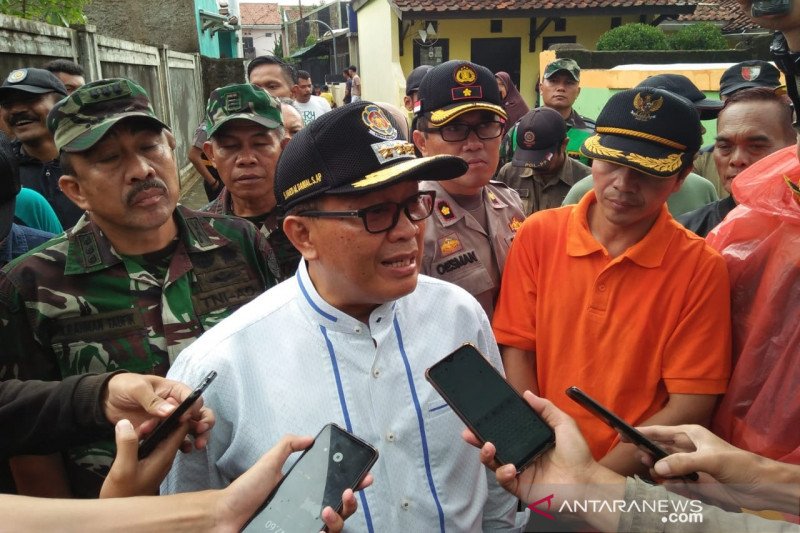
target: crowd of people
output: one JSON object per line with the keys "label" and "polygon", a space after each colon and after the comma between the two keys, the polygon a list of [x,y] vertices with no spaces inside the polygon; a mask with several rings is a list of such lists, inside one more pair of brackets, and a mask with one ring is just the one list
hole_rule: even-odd
{"label": "crowd of people", "polygon": [[[64,60],[9,72],[0,88],[0,200],[0,346],[0,490],[0,510],[19,528],[48,528],[70,517],[83,529],[106,529],[122,520],[130,529],[239,529],[262,503],[294,452],[307,448],[320,427],[333,421],[378,448],[381,457],[356,492],[345,491],[341,509],[318,510],[329,531],[522,531],[542,497],[555,509],[574,499],[620,502],[600,511],[559,513],[558,523],[607,531],[795,531],[800,513],[800,436],[790,428],[800,420],[799,365],[800,163],[794,110],[800,103],[794,50],[800,50],[799,6],[786,16],[756,22],[779,29],[776,61],[786,79],[766,60],[731,66],[721,78],[720,100],[708,98],[684,75],[660,74],[611,96],[595,120],[575,111],[582,70],[574,60],[559,58],[545,67],[539,86],[543,102],[529,106],[509,75],[462,59],[416,68],[407,77],[404,107],[364,100],[357,67],[348,68],[346,101],[331,109],[332,98],[315,94],[311,75],[271,56],[257,57],[247,67],[247,80],[213,90],[187,156],[203,179],[209,203],[198,211],[181,206],[174,135],[154,112],[148,93],[133,80],[118,78],[84,83],[80,67]],[[425,369],[467,341],[475,345],[556,432],[556,444],[522,473],[494,462],[494,445],[478,441],[425,379]],[[575,384],[673,454],[656,462],[564,395]],[[155,453],[138,461],[137,443],[211,370],[219,377]],[[704,501],[702,524],[674,524],[628,503],[687,498]],[[703,148],[703,120],[716,120],[716,141]],[[681,476],[701,471],[700,483],[688,485]],[[741,510],[778,512],[769,519]]]}

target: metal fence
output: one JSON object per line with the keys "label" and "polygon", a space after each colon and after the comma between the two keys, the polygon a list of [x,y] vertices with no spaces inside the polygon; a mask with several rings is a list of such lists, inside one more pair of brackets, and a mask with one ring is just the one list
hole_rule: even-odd
{"label": "metal fence", "polygon": [[66,28],[0,15],[0,76],[4,76],[13,69],[23,67],[39,67],[56,58],[68,59],[78,63],[85,69],[87,82],[103,78],[122,77],[131,79],[147,90],[157,114],[173,131],[177,144],[176,152],[182,180],[192,173],[187,155],[194,131],[203,113],[205,100],[203,94],[200,58],[198,54],[179,53],[164,47],[153,47],[96,34],[93,27]]}

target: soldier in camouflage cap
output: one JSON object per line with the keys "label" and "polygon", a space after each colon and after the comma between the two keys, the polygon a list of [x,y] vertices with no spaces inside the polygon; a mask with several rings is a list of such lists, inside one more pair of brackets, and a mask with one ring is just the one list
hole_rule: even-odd
{"label": "soldier in camouflage cap", "polygon": [[[195,212],[177,205],[179,186],[172,132],[155,115],[145,90],[127,79],[108,79],[83,86],[53,108],[47,122],[60,150],[64,174],[59,183],[66,196],[87,212],[70,231],[7,266],[0,276],[0,343],[5,347],[0,356],[0,379],[60,379],[72,375],[118,369],[163,375],[180,351],[223,318],[274,284],[274,259],[266,241],[248,222],[218,215]],[[69,489],[78,496],[96,496],[115,452],[110,441],[68,450]],[[63,479],[40,479],[49,488],[58,488]]]}
{"label": "soldier in camouflage cap", "polygon": [[235,84],[216,89],[212,92],[208,102],[206,114],[206,127],[209,139],[205,142],[203,148],[206,155],[216,168],[225,186],[217,198],[205,207],[203,211],[242,217],[251,221],[267,239],[276,255],[280,271],[279,280],[294,276],[301,256],[287,238],[279,221],[273,189],[276,164],[289,138],[285,138],[279,101],[254,84]]}

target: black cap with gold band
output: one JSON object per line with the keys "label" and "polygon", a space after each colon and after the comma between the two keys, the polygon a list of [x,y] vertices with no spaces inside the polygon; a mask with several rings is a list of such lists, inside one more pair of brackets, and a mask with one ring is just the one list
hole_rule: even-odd
{"label": "black cap with gold band", "polygon": [[486,110],[494,113],[503,119],[507,119],[507,114],[502,105],[502,101],[495,77],[490,70],[485,67],[466,61],[454,60],[437,65],[426,74],[419,86],[418,101],[414,111],[417,116],[425,115],[432,127],[439,127],[467,112],[475,110]]}
{"label": "black cap with gold band", "polygon": [[277,165],[274,189],[278,206],[284,213],[302,202],[326,195],[363,194],[389,186],[402,181],[451,179],[465,173],[469,167],[461,158],[447,155],[419,158],[415,157],[414,146],[404,139],[392,125],[385,111],[378,105],[365,100],[337,108],[323,115],[295,135],[283,151]]}
{"label": "black cap with gold band", "polygon": [[660,89],[644,87],[617,93],[609,99],[596,121],[596,134],[586,139],[580,153],[590,158],[620,164],[656,177],[669,177],[677,173],[691,163],[702,142],[700,118],[697,111],[690,101],[673,93]]}

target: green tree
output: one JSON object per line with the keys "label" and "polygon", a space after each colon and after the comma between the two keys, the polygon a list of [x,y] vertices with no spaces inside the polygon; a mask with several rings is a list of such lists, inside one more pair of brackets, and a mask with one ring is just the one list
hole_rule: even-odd
{"label": "green tree", "polygon": [[281,58],[285,57],[283,49],[283,42],[282,35],[278,35],[278,37],[276,41],[272,52],[275,57]]}
{"label": "green tree", "polygon": [[669,50],[669,45],[667,39],[663,31],[658,28],[646,24],[638,23],[633,24],[626,24],[610,30],[603,34],[598,41],[597,46],[597,50],[611,51],[614,50]]}
{"label": "green tree", "polygon": [[305,45],[306,47],[314,45],[317,41],[317,37],[312,34],[309,34],[305,41]]}
{"label": "green tree", "polygon": [[4,14],[61,26],[68,26],[72,24],[84,24],[86,19],[82,8],[92,0],[0,0],[0,14]]}
{"label": "green tree", "polygon": [[723,50],[728,49],[728,44],[719,27],[710,23],[705,22],[703,23],[698,23],[683,27],[682,29],[668,37],[670,47],[675,50]]}

